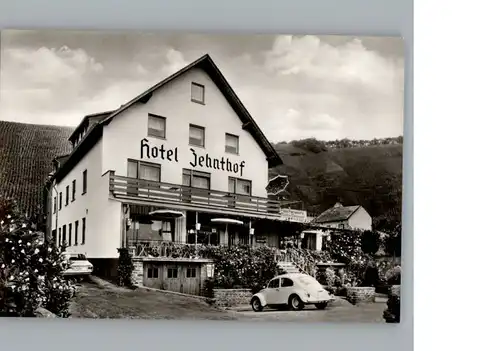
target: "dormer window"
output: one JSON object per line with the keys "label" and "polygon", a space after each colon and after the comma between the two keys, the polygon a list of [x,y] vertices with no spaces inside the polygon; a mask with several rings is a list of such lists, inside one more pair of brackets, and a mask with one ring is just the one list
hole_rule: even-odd
{"label": "dormer window", "polygon": [[205,104],[205,88],[203,85],[193,82],[191,86],[191,101],[194,102],[201,104]]}

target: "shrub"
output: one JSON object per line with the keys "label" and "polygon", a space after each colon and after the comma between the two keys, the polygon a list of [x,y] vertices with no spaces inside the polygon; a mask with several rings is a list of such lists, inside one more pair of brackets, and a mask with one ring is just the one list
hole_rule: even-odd
{"label": "shrub", "polygon": [[378,286],[380,282],[379,275],[379,271],[376,265],[372,262],[370,262],[366,268],[363,274],[362,281],[360,285],[360,286],[369,287],[376,287]]}
{"label": "shrub", "polygon": [[388,323],[399,323],[400,321],[400,297],[395,295],[391,295],[388,300],[387,303],[387,307],[385,311],[384,309],[383,316],[384,320]]}
{"label": "shrub", "polygon": [[64,247],[60,248],[56,247],[53,242],[48,242],[43,239],[43,234],[35,231],[36,227],[28,218],[20,213],[14,201],[8,199],[0,198],[0,314],[7,316],[34,316],[37,308],[42,307],[61,317],[69,317],[69,302],[74,293],[74,288],[72,284],[64,279],[62,274],[65,267],[65,261],[61,253]]}
{"label": "shrub", "polygon": [[386,280],[388,285],[400,285],[401,283],[401,268],[400,266],[396,266],[387,272],[385,279]]}
{"label": "shrub", "polygon": [[367,230],[368,231],[364,231],[361,235],[361,248],[364,253],[373,256],[376,254],[380,247],[381,243],[380,234],[376,232]]}
{"label": "shrub", "polygon": [[218,288],[231,288],[240,287],[260,290],[268,281],[276,275],[278,268],[274,258],[275,256],[275,250],[268,247],[251,248],[247,246],[231,247],[213,247],[207,246],[199,249],[203,252],[203,257],[212,258],[215,262],[215,268],[214,285]]}
{"label": "shrub", "polygon": [[133,283],[132,282],[132,275],[134,267],[132,260],[132,256],[127,248],[118,248],[119,255],[117,272],[118,274],[118,286],[132,287]]}
{"label": "shrub", "polygon": [[206,280],[205,281],[203,289],[203,296],[207,297],[208,298],[214,298],[214,290],[215,282],[214,278],[209,278]]}

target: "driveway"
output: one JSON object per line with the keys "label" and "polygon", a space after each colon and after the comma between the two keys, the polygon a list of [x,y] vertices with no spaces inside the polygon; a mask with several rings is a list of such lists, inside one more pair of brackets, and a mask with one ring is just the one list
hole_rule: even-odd
{"label": "driveway", "polygon": [[281,311],[265,309],[261,312],[254,312],[249,308],[234,309],[233,315],[239,320],[258,321],[304,322],[308,322],[359,323],[385,323],[383,316],[383,312],[386,307],[384,301],[356,306],[351,305],[350,303],[340,298],[338,301],[332,303],[324,310],[319,310],[312,306],[307,306],[301,311]]}
{"label": "driveway", "polygon": [[307,306],[304,310],[296,312],[286,311],[265,310],[261,312],[253,312],[249,305],[225,311],[214,307],[199,299],[166,293],[141,289],[131,290],[117,287],[109,283],[103,282],[98,284],[91,282],[84,282],[79,287],[71,305],[72,318],[117,318],[140,319],[179,319],[222,320],[263,321],[299,322],[352,322],[356,323],[363,322],[384,322],[382,315],[386,305],[382,302],[353,306],[345,300],[340,299],[329,306],[324,310],[320,310]]}

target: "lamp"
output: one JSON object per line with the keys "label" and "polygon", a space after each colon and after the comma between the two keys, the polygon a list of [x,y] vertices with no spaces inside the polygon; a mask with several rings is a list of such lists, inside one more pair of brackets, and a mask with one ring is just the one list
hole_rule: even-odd
{"label": "lamp", "polygon": [[196,230],[200,230],[201,228],[201,224],[200,223],[196,223]]}
{"label": "lamp", "polygon": [[254,228],[250,228],[249,234],[252,235],[254,235]]}

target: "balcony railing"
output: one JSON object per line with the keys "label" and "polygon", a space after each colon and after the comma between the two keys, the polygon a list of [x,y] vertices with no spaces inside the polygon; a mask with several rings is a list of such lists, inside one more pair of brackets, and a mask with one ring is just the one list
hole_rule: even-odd
{"label": "balcony railing", "polygon": [[[134,256],[139,257],[158,257],[181,258],[193,258],[196,256],[203,256],[203,250],[199,250],[201,245],[190,244],[177,242],[169,242],[158,240],[133,240],[128,243],[129,247],[134,248]],[[206,256],[201,258],[207,258]]]}
{"label": "balcony railing", "polygon": [[189,207],[198,207],[216,209],[225,209],[234,212],[265,215],[270,215],[278,217],[280,214],[280,206],[279,202],[265,198],[235,194],[220,191],[203,189],[161,182],[148,181],[115,175],[114,172],[110,172],[109,179],[109,190],[116,198],[129,198],[154,201],[164,203],[185,205]]}

